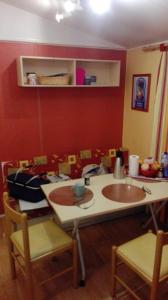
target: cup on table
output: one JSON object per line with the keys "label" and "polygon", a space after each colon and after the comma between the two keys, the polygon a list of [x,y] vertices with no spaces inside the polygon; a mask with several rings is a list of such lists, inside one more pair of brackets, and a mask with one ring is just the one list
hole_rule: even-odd
{"label": "cup on table", "polygon": [[84,195],[85,191],[85,187],[84,183],[80,182],[77,183],[73,185],[75,186],[72,187],[75,195],[77,198],[80,198]]}

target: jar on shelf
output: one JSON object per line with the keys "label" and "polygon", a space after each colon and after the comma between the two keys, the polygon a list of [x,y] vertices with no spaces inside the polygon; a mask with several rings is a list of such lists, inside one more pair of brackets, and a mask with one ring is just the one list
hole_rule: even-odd
{"label": "jar on shelf", "polygon": [[29,73],[27,73],[27,81],[29,85],[37,85],[37,74],[33,72]]}

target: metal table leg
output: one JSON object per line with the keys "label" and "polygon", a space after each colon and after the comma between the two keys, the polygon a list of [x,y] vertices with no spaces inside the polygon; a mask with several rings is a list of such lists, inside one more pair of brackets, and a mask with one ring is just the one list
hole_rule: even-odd
{"label": "metal table leg", "polygon": [[149,209],[150,207],[151,214],[155,229],[156,233],[158,230],[158,225],[156,219],[155,214],[153,210],[152,204],[149,204]]}
{"label": "metal table leg", "polygon": [[143,226],[145,228],[152,220],[153,222],[155,227],[155,231],[157,227],[158,230],[157,220],[156,222],[156,217],[155,217],[164,206],[166,205],[167,201],[163,201],[158,208],[154,210],[151,203],[150,205],[149,203],[149,207],[151,212],[151,216]]}
{"label": "metal table leg", "polygon": [[83,253],[81,243],[79,231],[79,220],[74,220],[74,227],[72,232],[73,236],[75,236],[77,241],[78,247],[79,256],[82,276],[79,284],[81,286],[85,286],[85,278],[86,276],[85,271],[85,267]]}

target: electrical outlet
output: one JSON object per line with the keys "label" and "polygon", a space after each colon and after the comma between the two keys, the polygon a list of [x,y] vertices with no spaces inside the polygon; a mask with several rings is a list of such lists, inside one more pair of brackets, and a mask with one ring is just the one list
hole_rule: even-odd
{"label": "electrical outlet", "polygon": [[35,166],[36,165],[42,165],[47,164],[47,156],[37,156],[33,158]]}

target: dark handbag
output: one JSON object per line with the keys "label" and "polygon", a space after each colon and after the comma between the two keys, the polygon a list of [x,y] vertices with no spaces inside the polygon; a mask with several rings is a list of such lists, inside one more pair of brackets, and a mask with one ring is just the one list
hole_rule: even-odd
{"label": "dark handbag", "polygon": [[41,201],[41,200],[46,198],[41,188],[41,185],[46,184],[47,184],[51,181],[44,179],[39,175],[35,175],[35,176],[28,173],[25,173],[20,170],[17,171],[17,172],[7,176],[7,181],[9,193],[10,196],[16,198],[16,199],[20,199],[34,203]]}

